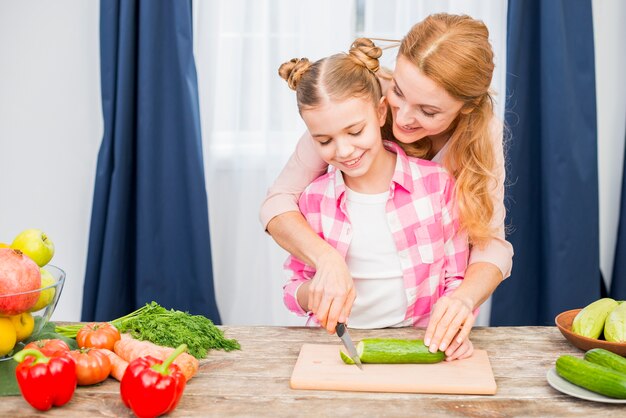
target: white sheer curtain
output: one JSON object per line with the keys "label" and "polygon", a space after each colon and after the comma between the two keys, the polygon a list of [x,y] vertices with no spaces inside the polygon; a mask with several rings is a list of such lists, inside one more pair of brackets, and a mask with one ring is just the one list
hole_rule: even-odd
{"label": "white sheer curtain", "polygon": [[[258,220],[258,209],[266,191],[288,158],[304,128],[297,111],[294,94],[277,75],[278,65],[294,57],[318,58],[347,49],[354,38],[359,35],[400,39],[414,23],[434,12],[466,13],[482,20],[489,26],[498,64],[494,85],[499,92],[503,92],[504,74],[506,27],[506,0],[483,2],[464,1],[368,0],[335,1],[329,0],[291,1],[285,0],[194,1],[195,41],[206,177],[209,206],[214,277],[218,304],[223,322],[229,324],[302,325],[303,320],[290,314],[282,304],[282,286],[287,276],[281,267],[287,254],[264,233]],[[385,54],[390,57],[387,66],[393,67],[393,52]]]}
{"label": "white sheer curtain", "polygon": [[218,305],[224,324],[302,324],[300,319],[288,313],[282,302],[282,287],[286,276],[281,267],[287,255],[262,230],[258,217],[259,207],[267,189],[288,158],[304,128],[297,111],[295,95],[277,73],[280,64],[294,57],[320,58],[348,47],[354,36],[353,19],[354,1],[335,2],[330,0],[298,2],[290,1],[249,0],[221,1],[198,1],[194,3],[196,60],[198,73],[205,167],[209,205],[214,275]]}

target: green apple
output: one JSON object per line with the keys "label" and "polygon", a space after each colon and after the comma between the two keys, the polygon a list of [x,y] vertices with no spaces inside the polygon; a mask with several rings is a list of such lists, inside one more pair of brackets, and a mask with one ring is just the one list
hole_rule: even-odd
{"label": "green apple", "polygon": [[54,254],[54,243],[49,239],[45,233],[38,229],[27,229],[18,234],[11,244],[11,248],[19,250],[33,260],[40,267],[42,267],[48,263],[52,258]]}
{"label": "green apple", "polygon": [[[28,312],[35,312],[40,310],[44,308],[49,305],[52,301],[54,297],[56,291],[55,287],[51,287],[51,288],[41,291],[39,295],[38,299],[34,306]],[[40,267],[41,277],[41,288],[44,288],[53,285],[56,281],[50,272]]]}

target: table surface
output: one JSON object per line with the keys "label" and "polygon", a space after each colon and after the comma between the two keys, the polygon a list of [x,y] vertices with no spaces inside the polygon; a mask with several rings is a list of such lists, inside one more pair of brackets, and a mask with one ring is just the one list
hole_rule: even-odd
{"label": "table surface", "polygon": [[[291,390],[289,386],[290,375],[303,343],[338,344],[338,339],[318,328],[242,326],[238,327],[222,327],[227,337],[238,339],[243,350],[228,353],[214,350],[201,363],[199,372],[188,384],[176,410],[168,416],[357,416],[423,416],[428,417],[451,416],[494,417],[507,416],[539,417],[570,416],[626,416],[626,405],[607,404],[577,399],[554,390],[546,381],[546,372],[553,367],[558,355],[567,354],[582,356],[582,352],[569,344],[555,327],[475,327],[470,336],[475,346],[488,352],[498,389],[495,396],[411,394]],[[88,387],[79,387],[70,403],[46,412],[39,412],[30,407],[20,396],[0,398],[0,417],[29,416],[97,417],[102,416],[124,417],[133,415],[122,403],[119,393],[119,383],[111,378],[101,384]],[[377,330],[351,330],[351,336],[356,341],[366,337],[395,338],[423,338],[424,329],[401,328]]]}

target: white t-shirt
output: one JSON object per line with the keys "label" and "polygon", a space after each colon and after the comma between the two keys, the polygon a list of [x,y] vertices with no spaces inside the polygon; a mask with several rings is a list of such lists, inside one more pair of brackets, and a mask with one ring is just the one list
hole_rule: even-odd
{"label": "white t-shirt", "polygon": [[347,265],[353,277],[356,291],[356,298],[348,322],[349,327],[365,329],[406,326],[411,325],[411,319],[406,320],[407,301],[399,256],[388,223],[385,209],[389,196],[389,192],[374,194],[362,194],[346,188],[346,206],[352,229],[352,239],[346,257]]}

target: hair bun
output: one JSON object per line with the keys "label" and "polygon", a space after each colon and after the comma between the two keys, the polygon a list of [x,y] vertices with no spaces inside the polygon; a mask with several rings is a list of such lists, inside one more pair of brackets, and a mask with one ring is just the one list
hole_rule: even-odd
{"label": "hair bun", "polygon": [[358,38],[353,43],[349,51],[349,55],[357,60],[360,64],[364,66],[374,73],[377,72],[380,67],[378,58],[382,55],[382,49],[376,46],[372,40],[367,38]]}
{"label": "hair bun", "polygon": [[284,63],[279,67],[278,72],[279,76],[285,80],[286,80],[289,86],[292,90],[296,90],[298,84],[300,80],[304,73],[309,69],[311,65],[310,61],[306,58],[294,58],[289,61]]}

